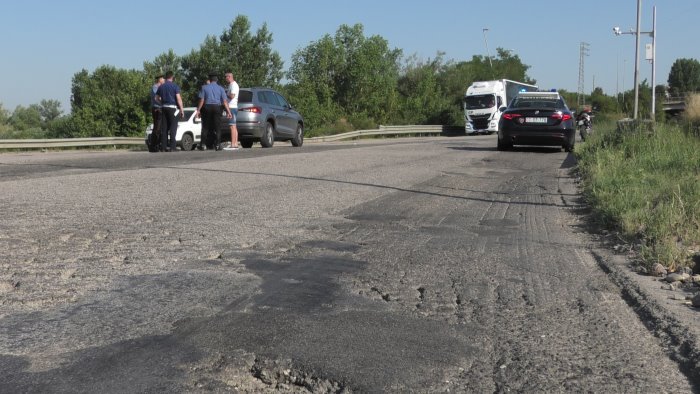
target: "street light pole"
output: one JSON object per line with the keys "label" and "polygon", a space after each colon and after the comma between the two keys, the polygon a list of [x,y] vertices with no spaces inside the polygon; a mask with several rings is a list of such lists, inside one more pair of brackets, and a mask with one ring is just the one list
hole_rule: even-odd
{"label": "street light pole", "polygon": [[655,112],[656,100],[655,96],[656,80],[656,5],[653,8],[653,19],[651,35],[652,37],[652,57],[651,61],[652,69],[652,86],[651,109],[651,117],[652,121],[655,121]]}
{"label": "street light pole", "polygon": [[635,69],[634,76],[635,92],[634,109],[634,113],[633,118],[636,119],[638,118],[638,112],[639,90],[639,45],[640,39],[641,17],[641,0],[637,0],[637,23],[635,37]]}
{"label": "street light pole", "polygon": [[490,29],[486,28],[483,28],[482,30],[484,37],[485,45],[489,62],[490,63],[490,67],[493,75],[493,67],[491,58],[488,46],[487,37],[486,32]]}
{"label": "street light pole", "polygon": [[[635,62],[635,74],[634,72],[635,81],[634,119],[638,119],[639,87],[639,48],[640,34],[648,34],[652,39],[652,51],[651,55],[652,71],[652,103],[651,114],[652,120],[655,119],[655,97],[656,75],[655,67],[656,61],[656,6],[653,7],[653,30],[645,32],[640,31],[641,19],[641,0],[638,0],[637,13],[637,31],[630,29],[630,32],[622,32],[619,27],[614,27],[613,31],[615,35],[630,34],[634,34],[636,37]],[[624,72],[623,74],[623,85],[624,83]]]}

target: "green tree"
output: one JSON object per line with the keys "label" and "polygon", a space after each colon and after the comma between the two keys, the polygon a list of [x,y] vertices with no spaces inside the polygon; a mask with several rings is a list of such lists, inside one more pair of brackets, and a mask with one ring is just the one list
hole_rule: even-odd
{"label": "green tree", "polygon": [[142,71],[118,69],[112,66],[103,65],[99,67],[92,73],[82,70],[74,75],[72,86],[72,103],[73,113],[69,124],[61,124],[61,132],[72,134],[64,136],[77,137],[122,136],[140,135],[146,124],[146,115],[144,108],[148,107],[149,97],[147,93],[151,85]]}
{"label": "green tree", "polygon": [[181,57],[177,56],[171,48],[168,51],[159,55],[152,61],[144,61],[143,66],[143,70],[147,79],[154,81],[156,76],[163,75],[168,71],[178,74],[182,72],[182,61]]}
{"label": "green tree", "polygon": [[420,60],[414,55],[407,60],[399,79],[397,87],[400,99],[400,103],[395,122],[403,124],[443,124],[446,116],[450,123],[452,119],[448,115],[453,102],[444,92],[439,80],[439,76],[444,67],[443,58],[444,53],[438,53],[435,59]]}
{"label": "green tree", "polygon": [[[498,79],[508,79],[529,84],[536,84],[536,81],[528,76],[527,72],[530,67],[522,62],[519,56],[511,51],[501,48],[496,48],[497,56],[493,61],[493,66],[494,72]],[[483,67],[485,64],[482,60],[480,63]]]}
{"label": "green tree", "polygon": [[591,104],[594,110],[601,113],[614,113],[619,111],[618,101],[614,97],[605,95],[601,87],[596,87],[591,94],[590,99]]}
{"label": "green tree", "polygon": [[357,24],[353,26],[343,25],[336,31],[335,44],[339,50],[342,61],[342,77],[336,80],[338,87],[337,96],[339,103],[344,109],[350,118],[364,118],[377,123],[384,123],[389,119],[389,115],[396,107],[396,88],[399,72],[399,62],[401,55],[401,51],[397,49],[391,50],[386,40],[377,35],[365,38],[362,24]]}
{"label": "green tree", "polygon": [[5,125],[9,123],[10,114],[8,110],[6,110],[3,106],[1,102],[0,105],[0,125]]}
{"label": "green tree", "polygon": [[57,100],[48,100],[44,99],[40,101],[39,107],[39,111],[42,123],[44,127],[48,124],[52,122],[61,116],[63,112],[61,108],[61,103]]}
{"label": "green tree", "polygon": [[675,61],[671,68],[668,79],[670,94],[674,96],[680,96],[688,93],[700,91],[700,62],[695,59],[688,59],[682,58]]}
{"label": "green tree", "polygon": [[[306,117],[307,108],[312,114],[323,115],[334,113],[339,109],[340,117],[346,117],[356,127],[366,127],[389,121],[397,107],[397,92],[396,88],[399,74],[401,51],[397,49],[390,49],[387,41],[379,36],[365,37],[362,25],[358,24],[353,26],[341,25],[333,38],[327,35],[294,53],[288,76],[290,84],[294,87],[288,90],[294,95],[289,99],[297,104]],[[322,118],[309,118],[309,124],[315,127],[328,125]],[[313,92],[314,99],[306,99],[296,95],[302,92],[307,95]]]}
{"label": "green tree", "polygon": [[32,129],[40,129],[42,125],[41,113],[39,105],[33,104],[27,107],[17,106],[9,120],[9,122],[14,129],[21,131]]}
{"label": "green tree", "polygon": [[285,90],[289,99],[304,115],[308,130],[312,135],[315,129],[332,125],[344,115],[344,111],[336,100],[337,92],[336,78],[341,74],[342,60],[333,40],[330,35],[324,35],[322,38],[304,48],[298,50],[293,54],[290,68],[288,74],[289,82]]}
{"label": "green tree", "polygon": [[194,104],[197,100],[198,92],[210,73],[217,73],[222,77],[225,72],[233,72],[236,81],[242,86],[258,86],[279,87],[279,83],[283,75],[282,69],[283,63],[279,54],[272,50],[272,36],[265,23],[254,35],[250,33],[251,26],[247,16],[239,15],[219,37],[207,36],[199,48],[182,57],[183,78],[182,82],[183,100],[187,103]]}

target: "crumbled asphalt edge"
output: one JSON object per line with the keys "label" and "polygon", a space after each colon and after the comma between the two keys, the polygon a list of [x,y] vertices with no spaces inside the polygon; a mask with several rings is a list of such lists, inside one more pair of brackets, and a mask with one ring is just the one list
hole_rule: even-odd
{"label": "crumbled asphalt edge", "polygon": [[626,265],[614,263],[605,256],[605,252],[591,250],[592,254],[600,267],[606,272],[613,283],[621,289],[623,298],[627,303],[637,314],[642,322],[655,336],[659,338],[673,360],[678,363],[682,372],[688,377],[695,392],[700,392],[700,357],[699,340],[671,314],[666,311],[651,295],[647,293],[629,276],[634,274]]}
{"label": "crumbled asphalt edge", "polygon": [[253,377],[254,377],[269,387],[276,389],[285,388],[289,389],[289,386],[296,387],[314,393],[350,394],[353,392],[344,383],[320,378],[299,369],[293,368],[291,360],[280,361],[278,360],[265,360],[257,357],[250,371]]}

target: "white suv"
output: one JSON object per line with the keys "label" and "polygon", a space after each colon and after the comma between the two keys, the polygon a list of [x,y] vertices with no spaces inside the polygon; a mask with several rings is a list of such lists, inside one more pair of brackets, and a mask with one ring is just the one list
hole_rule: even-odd
{"label": "white suv", "polygon": [[[184,118],[181,118],[177,113],[178,125],[176,139],[177,144],[181,149],[186,151],[193,150],[197,145],[201,143],[201,118],[195,118],[196,108],[194,107],[184,107]],[[145,135],[145,142],[150,152],[157,152],[160,148],[160,138],[150,138],[153,131],[153,124],[151,124],[146,128]]]}

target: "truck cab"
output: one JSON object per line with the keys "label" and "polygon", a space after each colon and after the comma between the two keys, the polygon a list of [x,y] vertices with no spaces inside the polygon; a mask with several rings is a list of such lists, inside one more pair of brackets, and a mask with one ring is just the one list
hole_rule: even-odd
{"label": "truck cab", "polygon": [[502,80],[486,81],[478,81],[469,86],[465,94],[463,105],[465,120],[465,132],[468,134],[475,134],[479,133],[490,134],[498,131],[498,126],[500,118],[500,108],[508,105],[511,100],[521,91],[533,91],[537,90],[537,86],[509,80],[503,79]]}

